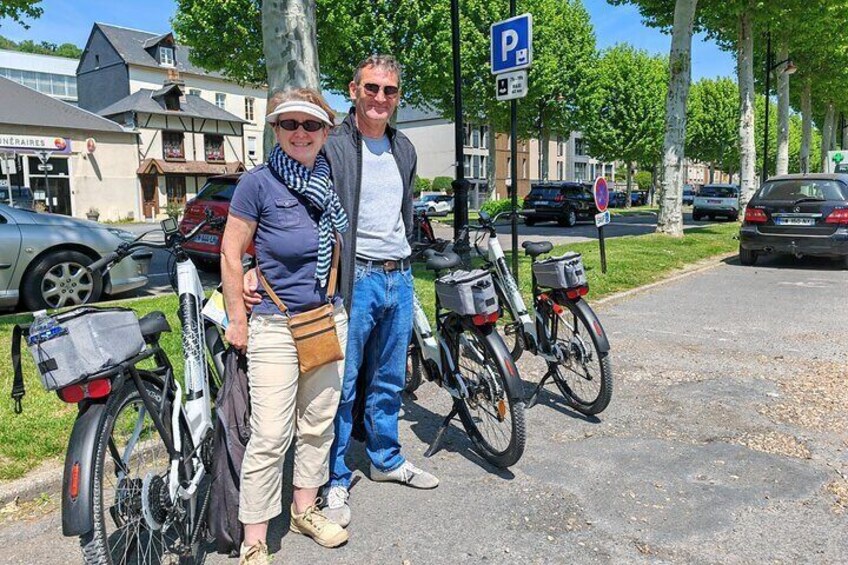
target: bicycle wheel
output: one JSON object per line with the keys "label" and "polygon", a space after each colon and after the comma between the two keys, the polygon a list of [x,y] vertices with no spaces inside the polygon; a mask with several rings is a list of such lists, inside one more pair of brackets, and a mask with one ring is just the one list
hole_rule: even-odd
{"label": "bicycle wheel", "polygon": [[501,304],[502,314],[499,325],[502,331],[503,341],[513,360],[518,361],[524,351],[524,342],[522,333],[523,329],[499,285],[495,284],[497,292],[500,306]]}
{"label": "bicycle wheel", "polygon": [[602,412],[608,405],[611,399],[613,387],[612,367],[608,352],[600,352],[595,334],[589,330],[589,323],[572,302],[565,302],[563,310],[558,314],[551,314],[550,309],[546,314],[549,324],[549,334],[554,342],[567,353],[566,358],[559,366],[563,369],[554,380],[570,406],[583,414],[592,415]]}
{"label": "bicycle wheel", "polygon": [[521,391],[512,390],[511,381],[507,379],[507,372],[517,373],[514,364],[500,335],[491,328],[480,328],[472,326],[464,328],[455,338],[452,346],[455,365],[468,386],[469,398],[456,400],[461,421],[473,443],[483,458],[496,466],[504,468],[515,464],[523,454],[526,439],[524,407]]}
{"label": "bicycle wheel", "polygon": [[422,381],[423,361],[420,348],[414,338],[408,349],[405,384],[404,388],[404,392],[411,393],[418,389]]}
{"label": "bicycle wheel", "polygon": [[[179,499],[172,503],[168,490],[169,455],[165,444],[132,381],[127,381],[123,387],[109,398],[95,449],[93,503],[93,530],[80,538],[85,564],[138,564],[195,563],[199,543],[188,544],[192,525],[199,520],[201,508],[197,501],[205,499],[211,475],[204,480],[202,497],[186,501]],[[169,435],[173,435],[171,423],[171,399],[163,399],[162,386],[151,379],[144,379],[145,390],[161,409],[160,415]],[[186,450],[190,444],[190,437],[180,425],[182,444]]]}

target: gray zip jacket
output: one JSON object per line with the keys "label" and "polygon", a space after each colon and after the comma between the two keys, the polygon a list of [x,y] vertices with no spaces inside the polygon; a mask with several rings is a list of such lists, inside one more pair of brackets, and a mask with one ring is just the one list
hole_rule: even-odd
{"label": "gray zip jacket", "polygon": [[[344,122],[332,131],[323,149],[332,171],[333,182],[343,207],[349,216],[350,228],[343,236],[344,244],[340,267],[339,289],[343,296],[346,309],[350,312],[355,268],[357,226],[362,176],[362,137],[354,121],[355,108],[351,108]],[[387,127],[387,133],[403,184],[402,217],[404,222],[407,240],[411,241],[413,234],[412,207],[414,182],[417,164],[417,156],[414,146],[404,134],[391,127]]]}

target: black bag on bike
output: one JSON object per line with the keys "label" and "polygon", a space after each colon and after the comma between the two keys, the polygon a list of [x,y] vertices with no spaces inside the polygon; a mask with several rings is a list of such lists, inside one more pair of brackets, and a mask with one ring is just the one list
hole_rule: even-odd
{"label": "black bag on bike", "polygon": [[247,357],[231,347],[224,353],[224,380],[216,400],[216,418],[213,451],[212,478],[208,519],[209,528],[216,541],[216,552],[237,556],[244,538],[243,527],[238,518],[241,468],[247,444],[250,437],[250,410],[247,371]]}
{"label": "black bag on bike", "polygon": [[538,286],[555,289],[567,289],[576,288],[587,284],[587,280],[581,254],[570,252],[563,255],[534,262],[532,267]]}
{"label": "black bag on bike", "polygon": [[441,277],[435,281],[435,287],[441,307],[455,312],[461,315],[487,315],[497,312],[498,306],[496,291],[489,271],[477,269],[470,271],[458,270]]}

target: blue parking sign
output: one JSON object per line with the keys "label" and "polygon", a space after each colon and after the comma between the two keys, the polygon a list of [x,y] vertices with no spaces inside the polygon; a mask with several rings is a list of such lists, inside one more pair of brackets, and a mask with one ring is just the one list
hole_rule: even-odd
{"label": "blue parking sign", "polygon": [[492,24],[490,33],[491,39],[491,66],[493,75],[529,67],[532,61],[532,16],[529,12],[515,17]]}

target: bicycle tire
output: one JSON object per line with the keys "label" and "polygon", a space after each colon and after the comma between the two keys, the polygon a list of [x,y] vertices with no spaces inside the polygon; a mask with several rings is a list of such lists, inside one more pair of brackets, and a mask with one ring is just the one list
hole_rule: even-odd
{"label": "bicycle tire", "polygon": [[[478,390],[474,397],[456,401],[459,415],[464,427],[476,449],[485,460],[498,467],[505,468],[515,464],[523,454],[526,442],[526,428],[523,397],[523,391],[513,390],[512,381],[507,378],[507,372],[517,373],[514,363],[499,333],[492,328],[481,328],[469,325],[462,328],[462,332],[453,337],[452,353],[456,366],[467,383]],[[495,421],[507,424],[497,428],[508,431],[509,435],[505,442],[494,445],[486,432],[486,420],[493,426]],[[500,393],[492,394],[492,383],[501,388]]]}
{"label": "bicycle tire", "polygon": [[[565,308],[560,314],[556,314],[558,321],[556,331],[551,334],[553,339],[563,344],[570,352],[568,359],[559,365],[563,369],[564,377],[553,379],[569,405],[581,413],[588,415],[595,415],[604,411],[611,401],[613,390],[613,373],[609,352],[600,350],[596,335],[589,329],[590,323],[579,309],[569,300],[562,304]],[[564,328],[569,328],[567,339],[562,334]],[[586,347],[591,344],[591,351]]]}
{"label": "bicycle tire", "polygon": [[500,284],[496,284],[495,286],[502,312],[501,318],[499,326],[503,329],[502,334],[504,344],[513,360],[517,362],[522,355],[525,349],[522,333],[523,329],[517,317],[513,311],[511,305],[506,299]]}
{"label": "bicycle tire", "polygon": [[415,392],[420,386],[422,382],[423,361],[420,348],[413,338],[408,349],[404,392],[409,393]]}
{"label": "bicycle tire", "polygon": [[[80,538],[84,562],[88,564],[109,565],[126,562],[153,563],[171,562],[196,563],[201,544],[199,539],[187,551],[185,542],[200,516],[201,506],[208,492],[211,475],[207,475],[199,490],[203,492],[186,503],[177,499],[176,504],[185,504],[183,517],[167,508],[169,458],[166,446],[155,427],[132,380],[127,380],[124,385],[107,399],[106,415],[102,421],[96,439],[92,502],[93,530]],[[167,397],[162,403],[163,389],[158,377],[141,371],[146,392],[162,409],[162,420],[169,434],[173,434],[170,418],[172,399]],[[115,453],[125,460],[128,473],[121,479],[115,469]],[[185,449],[190,445],[190,436],[181,424],[179,432]]]}

